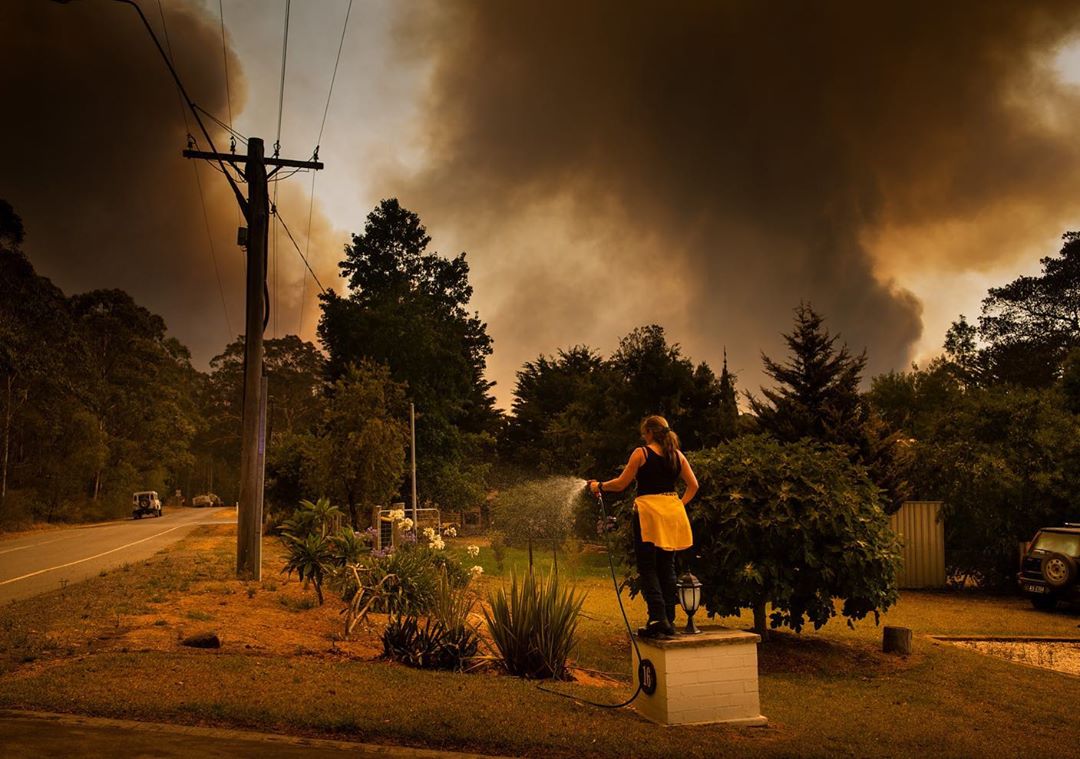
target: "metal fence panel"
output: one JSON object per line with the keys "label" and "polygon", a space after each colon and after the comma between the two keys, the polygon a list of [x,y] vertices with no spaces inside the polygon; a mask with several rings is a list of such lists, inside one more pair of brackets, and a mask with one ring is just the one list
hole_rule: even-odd
{"label": "metal fence panel", "polygon": [[898,512],[890,516],[890,526],[900,537],[903,544],[902,551],[903,565],[898,576],[898,585],[902,588],[930,588],[945,587],[946,581],[944,539],[944,526],[941,516],[942,501],[910,501],[904,503]]}

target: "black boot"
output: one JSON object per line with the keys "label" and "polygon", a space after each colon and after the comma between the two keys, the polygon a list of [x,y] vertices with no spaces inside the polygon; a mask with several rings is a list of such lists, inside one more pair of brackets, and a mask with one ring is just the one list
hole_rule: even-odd
{"label": "black boot", "polygon": [[664,620],[650,620],[646,626],[638,629],[638,636],[645,638],[666,638],[674,635],[675,631],[673,625],[666,619]]}

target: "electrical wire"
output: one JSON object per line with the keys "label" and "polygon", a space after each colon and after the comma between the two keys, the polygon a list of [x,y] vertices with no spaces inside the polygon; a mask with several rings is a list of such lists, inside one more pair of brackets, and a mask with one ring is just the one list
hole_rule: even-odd
{"label": "electrical wire", "polygon": [[216,124],[226,131],[234,138],[238,141],[246,144],[248,140],[244,135],[219,119],[206,109],[197,104],[194,104],[196,109],[208,117]]}
{"label": "electrical wire", "polygon": [[322,138],[335,82],[347,29],[353,3],[353,0],[349,0],[338,48],[326,102],[318,136],[316,143],[316,155]]}
{"label": "electrical wire", "polygon": [[[212,265],[217,283],[229,339],[232,340],[233,333],[222,281],[218,264],[203,190],[197,164],[192,161],[205,226]],[[175,69],[175,62],[168,32],[163,4],[163,0],[157,2],[170,65]],[[181,111],[189,143],[198,146],[197,140],[191,134],[187,116],[187,110],[184,106],[184,96],[178,85],[177,92],[180,102]]]}
{"label": "electrical wire", "polygon": [[[305,239],[305,259],[310,249],[310,234],[314,200],[315,194],[315,183],[318,172],[312,172],[311,186],[309,194],[309,210],[307,224],[307,229]],[[307,275],[306,271],[302,273],[300,303],[297,336],[301,336],[302,334],[305,301],[306,297],[306,279]]]}
{"label": "electrical wire", "polygon": [[[313,159],[317,159],[321,144],[335,83],[352,8],[353,0],[349,0],[347,7],[329,87],[326,101],[314,152]],[[311,229],[317,172],[312,172],[311,188],[309,194],[309,208],[305,238],[305,257],[310,251]],[[305,300],[306,296],[306,273],[302,273],[302,281],[297,336],[302,333]]]}
{"label": "electrical wire", "polygon": [[[169,60],[171,65],[175,68],[175,62],[163,7],[163,0],[157,0],[157,7],[158,7]],[[190,129],[183,95],[177,87],[178,101],[182,118],[185,128],[186,135],[189,140],[194,140]]]}
{"label": "electrical wire", "polygon": [[280,151],[280,144],[282,120],[283,108],[283,100],[286,72],[288,40],[289,24],[291,0],[286,0],[285,10],[283,42],[279,91],[279,109],[278,114],[276,138],[274,146],[274,156],[277,157]]}
{"label": "electrical wire", "polygon": [[282,226],[308,271],[311,275],[319,288],[322,294],[326,294],[327,292],[310,265],[309,261],[301,250],[293,235],[284,220],[281,216],[275,204],[270,211],[280,222]]}
{"label": "electrical wire", "polygon": [[198,162],[191,162],[195,172],[196,183],[198,188],[204,221],[211,258],[221,300],[230,341],[234,335],[226,304],[222,280],[216,259],[216,254],[207,210],[200,177],[198,170]]}
{"label": "electrical wire", "polygon": [[219,13],[223,58],[223,64],[227,97],[227,102],[229,122],[229,130],[232,131],[233,116],[231,106],[231,91],[228,64],[227,45],[226,47],[223,4],[223,0],[219,0]]}

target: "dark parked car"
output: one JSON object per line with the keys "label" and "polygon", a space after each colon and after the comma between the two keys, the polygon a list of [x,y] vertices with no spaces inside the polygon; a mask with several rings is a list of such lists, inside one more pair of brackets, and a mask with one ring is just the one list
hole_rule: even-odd
{"label": "dark parked car", "polygon": [[1063,527],[1051,527],[1040,530],[1029,544],[1021,563],[1021,570],[1018,574],[1018,581],[1021,592],[1028,597],[1036,608],[1047,610],[1055,608],[1060,601],[1080,601],[1080,583],[1077,578],[1080,567],[1080,525],[1069,523]]}

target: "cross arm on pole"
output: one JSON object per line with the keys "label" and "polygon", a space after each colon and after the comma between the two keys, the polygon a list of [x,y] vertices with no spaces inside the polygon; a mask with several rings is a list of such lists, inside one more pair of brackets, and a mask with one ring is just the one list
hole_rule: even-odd
{"label": "cross arm on pole", "polygon": [[[225,162],[235,164],[246,163],[247,157],[243,155],[232,153],[222,153],[185,149],[182,155],[187,158],[194,158]],[[320,161],[305,161],[270,157],[262,159],[266,166],[320,170],[324,168],[324,164]]]}

